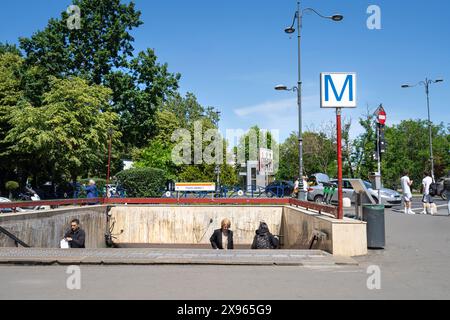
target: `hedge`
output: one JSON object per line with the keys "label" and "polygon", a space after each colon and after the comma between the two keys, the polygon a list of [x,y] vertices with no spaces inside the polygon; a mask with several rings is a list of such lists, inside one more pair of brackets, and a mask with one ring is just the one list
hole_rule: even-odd
{"label": "hedge", "polygon": [[165,171],[160,169],[150,168],[134,168],[136,169],[131,169],[120,172],[116,176],[118,183],[127,191],[127,196],[140,198],[143,197],[157,197],[161,196],[161,192],[165,187],[167,179]]}

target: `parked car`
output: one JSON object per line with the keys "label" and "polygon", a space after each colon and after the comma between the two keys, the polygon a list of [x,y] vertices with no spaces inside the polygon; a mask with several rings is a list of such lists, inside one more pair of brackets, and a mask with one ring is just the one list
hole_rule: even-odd
{"label": "parked car", "polygon": [[436,181],[437,185],[437,192],[436,196],[440,196],[443,200],[447,201],[447,194],[445,191],[444,183],[445,179],[450,178],[450,172],[445,176],[440,178]]}
{"label": "parked car", "polygon": [[[13,212],[12,208],[0,208],[0,213],[11,213]],[[12,201],[7,198],[0,197],[0,203],[7,203]],[[21,208],[16,208],[16,211],[20,212],[23,211]]]}
{"label": "parked car", "polygon": [[[396,191],[382,187],[381,192],[381,199],[382,203],[387,207],[391,207],[393,205],[397,205],[402,203],[401,194]],[[324,198],[324,188],[323,183],[319,185],[314,187],[310,187],[308,194],[308,200],[313,201],[319,203],[323,202]],[[354,203],[356,199],[353,188],[349,180],[350,179],[343,179],[343,197],[351,199],[352,203]],[[363,181],[367,190],[371,195],[374,200],[378,203],[378,190],[374,190],[371,183],[367,181]],[[332,199],[332,203],[337,203],[338,199],[338,195],[336,191]],[[329,181],[330,184],[337,186],[338,181],[335,179]]]}
{"label": "parked car", "polygon": [[291,196],[294,190],[294,183],[289,181],[285,181],[283,180],[281,181],[275,181],[269,184],[265,189],[265,193],[270,197],[279,197],[279,198]]}

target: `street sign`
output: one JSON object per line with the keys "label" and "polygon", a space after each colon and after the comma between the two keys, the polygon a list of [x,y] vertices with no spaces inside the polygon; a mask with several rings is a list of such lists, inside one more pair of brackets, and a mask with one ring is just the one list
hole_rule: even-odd
{"label": "street sign", "polygon": [[259,153],[259,173],[268,175],[269,174],[273,174],[274,170],[273,163],[273,153],[272,149],[260,148]]}
{"label": "street sign", "polygon": [[346,72],[330,72],[326,73],[321,73],[321,108],[356,108],[357,104],[356,85],[356,73]]}
{"label": "street sign", "polygon": [[377,117],[377,121],[380,125],[384,126],[386,124],[387,116],[387,115],[382,105],[381,104],[375,113],[375,114]]}
{"label": "street sign", "polygon": [[185,191],[204,192],[212,192],[216,190],[216,184],[214,183],[176,183],[175,186],[175,191]]}

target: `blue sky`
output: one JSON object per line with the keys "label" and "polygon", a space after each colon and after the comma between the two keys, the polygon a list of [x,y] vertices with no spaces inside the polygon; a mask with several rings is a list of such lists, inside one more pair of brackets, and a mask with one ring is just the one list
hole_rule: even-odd
{"label": "blue sky", "polygon": [[[136,50],[143,50],[148,47],[155,49],[160,62],[167,62],[171,71],[182,73],[181,92],[194,92],[202,105],[215,106],[222,112],[221,129],[246,129],[255,124],[266,129],[278,129],[282,140],[299,127],[295,93],[274,91],[273,86],[282,83],[292,86],[297,83],[297,39],[284,33],[284,28],[290,25],[296,8],[296,0],[231,0],[225,1],[187,0],[136,0],[137,8],[142,11],[143,25],[134,32]],[[337,23],[309,14],[304,15],[302,34],[303,124],[305,128],[316,128],[335,119],[334,111],[319,109],[319,74],[323,71],[352,71],[358,73],[358,109],[344,110],[343,115],[353,120],[352,137],[362,131],[357,122],[359,116],[365,113],[368,105],[371,112],[381,103],[385,106],[389,124],[396,124],[405,119],[426,119],[427,113],[424,88],[400,89],[402,83],[416,83],[426,78],[444,78],[446,82],[431,86],[431,114],[433,122],[450,123],[450,19],[450,2],[446,0],[413,1],[403,0],[304,0],[302,7],[312,7],[324,14],[342,13],[345,17],[343,22]],[[72,2],[64,0],[17,0],[3,1],[0,13],[0,41],[16,42],[19,36],[31,36],[34,31],[44,28],[50,17],[57,17]],[[381,8],[382,30],[369,30],[366,25],[368,6],[374,4]]]}

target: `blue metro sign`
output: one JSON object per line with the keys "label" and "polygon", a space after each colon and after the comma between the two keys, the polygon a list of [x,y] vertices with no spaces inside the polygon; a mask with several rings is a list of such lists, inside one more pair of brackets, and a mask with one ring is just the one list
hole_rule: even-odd
{"label": "blue metro sign", "polygon": [[357,106],[356,93],[356,73],[344,73],[341,72],[337,73],[321,73],[321,108],[354,108]]}

